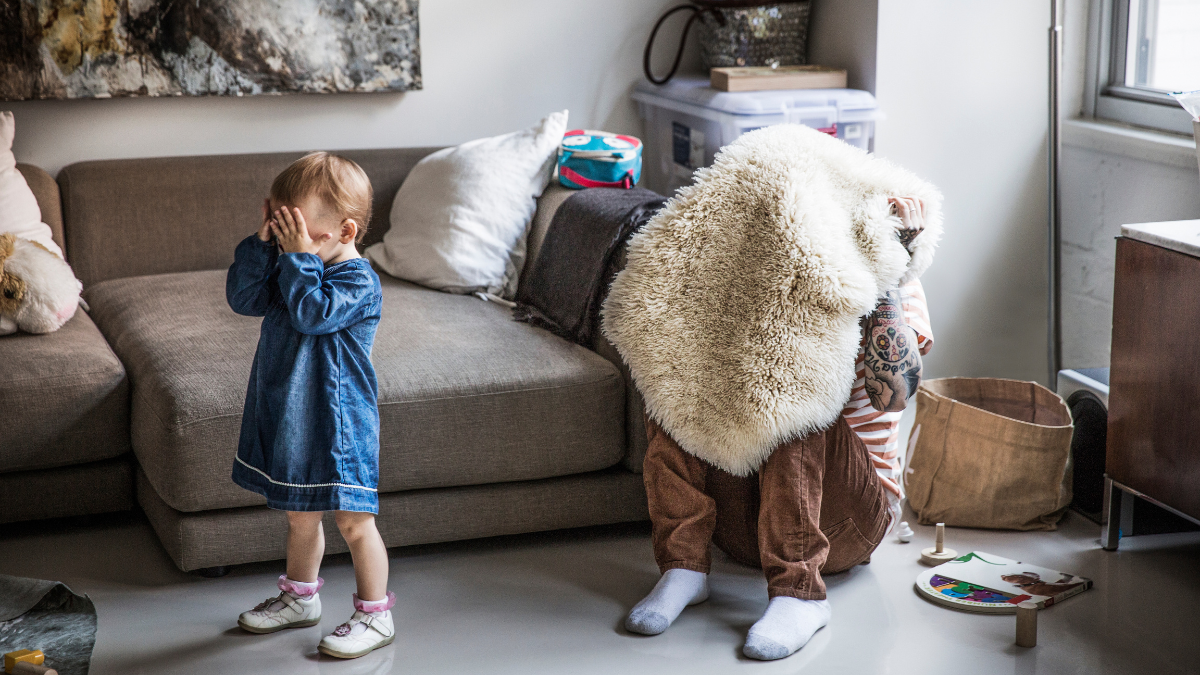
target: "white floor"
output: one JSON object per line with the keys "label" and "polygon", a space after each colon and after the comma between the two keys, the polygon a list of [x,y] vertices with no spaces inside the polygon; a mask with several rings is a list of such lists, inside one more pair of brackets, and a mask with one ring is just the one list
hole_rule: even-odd
{"label": "white floor", "polygon": [[234,623],[238,613],[273,593],[281,562],[241,566],[222,579],[204,579],[177,571],[142,518],[130,516],[0,527],[0,573],[60,580],[93,598],[100,618],[92,675],[152,673],[655,673],[852,673],[932,674],[1035,673],[1200,673],[1200,537],[1195,534],[1127,538],[1118,553],[1101,551],[1097,526],[1071,513],[1058,532],[1010,533],[950,529],[947,544],[961,551],[982,550],[1091,577],[1096,588],[1040,613],[1039,646],[1030,650],[1013,646],[1014,618],[960,613],[925,602],[912,591],[920,548],[931,544],[933,528],[919,527],[913,544],[885,540],[869,565],[828,579],[834,619],[808,646],[789,659],[770,663],[748,661],[739,654],[744,633],[767,605],[761,573],[718,558],[709,602],[688,609],[667,633],[651,638],[629,635],[620,627],[625,613],[657,580],[646,524],[639,524],[391,550],[392,588],[398,596],[396,644],[351,663],[317,655],[318,638],[349,617],[353,575],[347,555],[330,557],[322,571],[324,616],[321,626],[264,636],[245,635]]}

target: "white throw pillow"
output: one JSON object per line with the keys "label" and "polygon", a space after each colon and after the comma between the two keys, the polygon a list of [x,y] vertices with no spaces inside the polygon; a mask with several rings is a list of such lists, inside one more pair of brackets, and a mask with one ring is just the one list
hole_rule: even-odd
{"label": "white throw pillow", "polygon": [[16,168],[16,160],[11,148],[15,134],[15,122],[13,113],[0,110],[0,234],[12,233],[18,237],[35,241],[62,258],[62,251],[53,240],[50,226],[42,222],[40,210],[35,197],[22,174]]}
{"label": "white throw pillow", "polygon": [[390,217],[390,228],[383,241],[368,248],[365,254],[388,274],[436,289],[456,293],[486,292],[508,300],[515,296],[519,275],[525,261],[527,233],[536,208],[536,201],[549,183],[560,143],[567,128],[568,111],[552,113],[531,129],[473,141],[430,154],[414,167],[396,194]]}

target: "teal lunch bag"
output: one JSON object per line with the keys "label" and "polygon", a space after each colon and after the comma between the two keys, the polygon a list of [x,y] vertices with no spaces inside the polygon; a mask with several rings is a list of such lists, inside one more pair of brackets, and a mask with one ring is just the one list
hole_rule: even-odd
{"label": "teal lunch bag", "polygon": [[566,132],[559,148],[557,163],[560,183],[566,187],[576,189],[595,187],[622,187],[628,189],[634,187],[640,178],[643,143],[635,137],[599,131],[577,129]]}

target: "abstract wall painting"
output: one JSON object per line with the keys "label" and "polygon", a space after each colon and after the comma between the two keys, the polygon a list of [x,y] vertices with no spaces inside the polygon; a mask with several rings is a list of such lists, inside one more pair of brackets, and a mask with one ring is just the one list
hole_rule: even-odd
{"label": "abstract wall painting", "polygon": [[422,88],[417,0],[0,0],[0,100],[100,98],[138,96],[236,96],[268,94],[403,91]]}

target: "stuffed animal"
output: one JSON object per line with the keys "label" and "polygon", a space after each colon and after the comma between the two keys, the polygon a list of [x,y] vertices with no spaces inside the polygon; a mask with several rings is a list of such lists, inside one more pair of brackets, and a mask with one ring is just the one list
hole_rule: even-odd
{"label": "stuffed animal", "polygon": [[31,333],[47,333],[56,330],[72,318],[81,301],[80,296],[82,285],[75,277],[52,238],[50,227],[41,221],[41,214],[36,199],[22,175],[16,168],[16,161],[11,149],[15,131],[14,116],[9,112],[0,112],[0,336],[20,330]]}
{"label": "stuffed animal", "polygon": [[82,286],[67,263],[37,242],[20,238],[10,233],[0,234],[0,336],[20,330],[30,333],[48,333],[56,330],[72,318],[81,301],[80,296]]}

